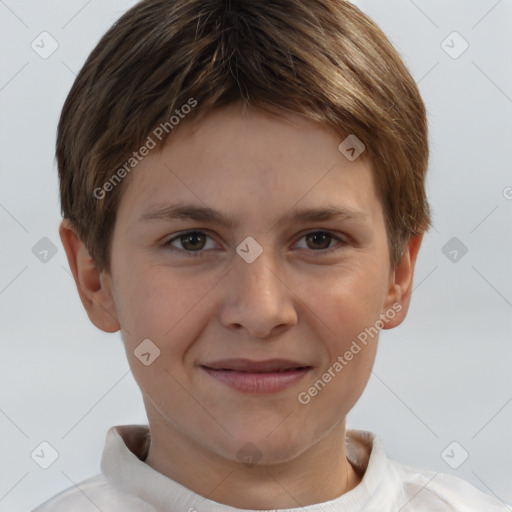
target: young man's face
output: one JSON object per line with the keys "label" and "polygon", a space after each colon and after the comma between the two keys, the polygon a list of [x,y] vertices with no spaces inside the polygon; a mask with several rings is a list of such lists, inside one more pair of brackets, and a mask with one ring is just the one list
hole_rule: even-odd
{"label": "young man's face", "polygon": [[[292,460],[340,426],[368,383],[377,347],[375,326],[394,327],[405,317],[415,255],[406,251],[400,272],[390,268],[383,209],[377,197],[369,162],[360,157],[351,162],[339,151],[340,137],[324,127],[293,114],[281,119],[254,109],[245,114],[237,103],[210,114],[198,124],[182,125],[160,152],[154,150],[133,171],[120,203],[112,243],[111,275],[102,275],[102,287],[111,294],[110,315],[120,324],[131,370],[143,394],[153,432],[180,439],[205,451],[235,461],[249,455],[263,463]],[[209,214],[200,217],[152,215],[159,210],[169,208],[208,209],[232,224],[222,224]],[[305,216],[304,212],[339,208],[340,215]],[[116,330],[99,320],[93,320],[101,329]]]}

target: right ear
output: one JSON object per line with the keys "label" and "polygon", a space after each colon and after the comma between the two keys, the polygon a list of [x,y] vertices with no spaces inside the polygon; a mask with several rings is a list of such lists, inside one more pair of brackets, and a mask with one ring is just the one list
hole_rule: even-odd
{"label": "right ear", "polygon": [[112,294],[111,275],[104,271],[100,271],[89,254],[87,249],[76,233],[69,219],[64,219],[59,226],[59,234],[66,253],[71,272],[74,278],[81,301],[84,306],[91,321],[98,328],[106,332],[117,332],[120,328],[115,305]]}

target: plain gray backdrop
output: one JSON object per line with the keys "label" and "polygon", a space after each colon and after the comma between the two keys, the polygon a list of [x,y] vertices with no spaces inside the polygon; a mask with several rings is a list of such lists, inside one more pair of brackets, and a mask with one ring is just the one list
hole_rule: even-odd
{"label": "plain gray backdrop", "polygon": [[[376,21],[398,49],[420,87],[429,115],[431,156],[427,185],[435,225],[424,239],[415,274],[415,288],[408,318],[399,328],[382,332],[374,373],[362,397],[348,417],[348,427],[374,431],[382,438],[389,457],[417,466],[454,474],[512,504],[512,237],[512,59],[512,0],[360,0],[355,3]],[[141,395],[130,373],[119,333],[107,335],[92,326],[82,306],[58,235],[60,212],[54,150],[56,126],[64,100],[78,71],[101,36],[121,14],[136,2],[125,0],[0,0],[1,63],[0,67],[1,147],[0,225],[2,237],[0,255],[0,512],[28,511],[60,491],[98,473],[106,432],[111,425],[147,423]],[[33,453],[52,453],[47,444],[51,445],[59,457],[45,470]]]}

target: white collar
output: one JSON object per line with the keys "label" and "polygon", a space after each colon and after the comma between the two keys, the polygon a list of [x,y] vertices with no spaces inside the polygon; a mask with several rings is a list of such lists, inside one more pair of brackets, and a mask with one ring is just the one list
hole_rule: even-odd
{"label": "white collar", "polygon": [[[124,425],[111,427],[108,431],[100,469],[113,486],[138,497],[154,506],[158,511],[175,510],[190,510],[216,512],[237,512],[243,510],[212,501],[201,496],[155,470],[143,462],[147,454],[150,438],[149,425]],[[310,506],[279,510],[283,512],[333,512],[341,510],[349,512],[362,510],[367,502],[377,494],[382,487],[382,480],[389,474],[387,458],[380,440],[374,433],[358,430],[346,430],[346,445],[347,457],[360,473],[364,472],[363,478],[359,485],[347,493],[333,500]],[[386,486],[387,493],[391,490]]]}

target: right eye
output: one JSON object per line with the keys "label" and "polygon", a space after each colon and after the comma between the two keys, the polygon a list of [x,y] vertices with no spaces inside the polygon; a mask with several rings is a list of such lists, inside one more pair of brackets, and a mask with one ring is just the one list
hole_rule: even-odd
{"label": "right eye", "polygon": [[[181,233],[172,237],[163,244],[163,247],[173,252],[180,252],[188,256],[201,256],[205,254],[203,250],[207,244],[207,239],[212,239],[205,232],[195,230]],[[172,244],[179,243],[182,248],[177,248]]]}

